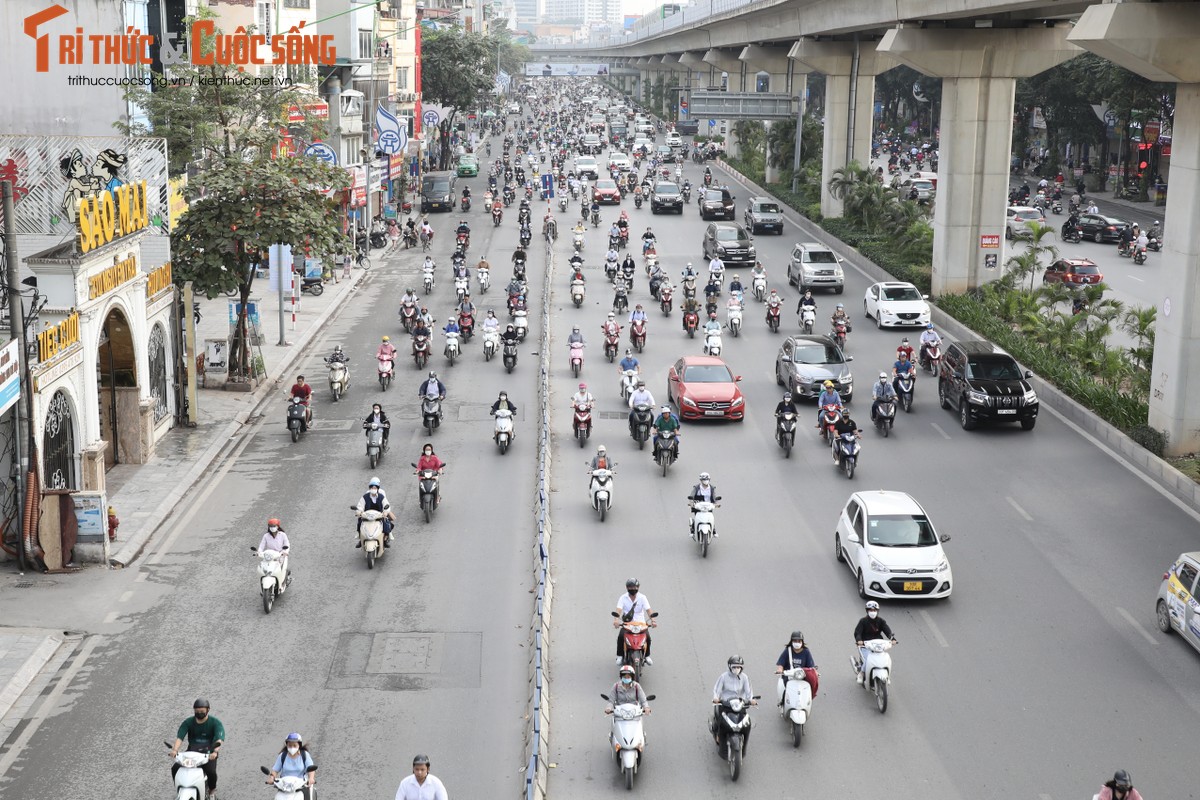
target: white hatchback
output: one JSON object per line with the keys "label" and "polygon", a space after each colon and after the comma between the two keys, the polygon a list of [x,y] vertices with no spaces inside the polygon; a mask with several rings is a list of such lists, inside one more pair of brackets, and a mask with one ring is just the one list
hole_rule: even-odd
{"label": "white hatchback", "polygon": [[923,509],[915,499],[903,492],[877,490],[853,493],[839,516],[835,536],[835,554],[838,561],[847,564],[858,582],[860,597],[896,598],[905,597],[945,598],[950,596],[953,582],[950,564],[942,546],[951,537],[938,535]]}

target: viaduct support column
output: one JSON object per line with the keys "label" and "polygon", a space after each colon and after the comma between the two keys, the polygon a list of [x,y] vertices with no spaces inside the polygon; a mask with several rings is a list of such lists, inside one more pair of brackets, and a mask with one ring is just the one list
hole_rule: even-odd
{"label": "viaduct support column", "polygon": [[1159,286],[1155,345],[1151,376],[1148,425],[1167,434],[1166,455],[1183,455],[1200,450],[1200,327],[1200,227],[1196,222],[1200,214],[1200,48],[1200,7],[1190,3],[1089,6],[1067,40],[1154,81],[1177,82],[1171,148],[1170,188],[1166,207],[1162,261],[1163,276]]}
{"label": "viaduct support column", "polygon": [[[735,92],[746,92],[745,81],[745,64],[737,58],[738,51],[727,51],[716,48],[712,48],[705,53],[703,61],[728,74],[728,91]],[[727,120],[725,125],[727,133],[725,144],[727,157],[739,158],[741,148],[733,129],[736,120]]]}
{"label": "viaduct support column", "polygon": [[[749,45],[742,50],[738,58],[751,68],[751,81],[759,70],[769,74],[768,93],[788,93],[788,76],[792,65],[788,55],[791,46],[772,46]],[[765,154],[764,169],[766,183],[776,183],[779,179],[779,163],[773,164],[771,151],[769,146],[772,121],[763,121],[768,144]],[[790,163],[791,153],[782,155],[783,164]]]}
{"label": "viaduct support column", "polygon": [[850,161],[856,161],[865,167],[869,164],[873,113],[875,76],[897,64],[892,58],[876,51],[874,42],[821,41],[800,40],[791,48],[790,57],[812,70],[826,75],[826,99],[821,188],[821,214],[828,217],[841,217],[844,203],[829,192],[829,183],[835,170],[845,167]]}
{"label": "viaduct support column", "polygon": [[906,28],[889,30],[877,48],[924,74],[943,78],[939,144],[939,170],[934,217],[932,289],[935,295],[966,291],[1001,276],[1000,266],[985,268],[985,255],[995,255],[1001,261],[999,249],[981,250],[981,235],[1000,236],[1004,231],[1009,175],[1016,78],[1033,76],[1077,55],[1080,49],[1066,42],[1067,26],[1050,28],[941,30]]}

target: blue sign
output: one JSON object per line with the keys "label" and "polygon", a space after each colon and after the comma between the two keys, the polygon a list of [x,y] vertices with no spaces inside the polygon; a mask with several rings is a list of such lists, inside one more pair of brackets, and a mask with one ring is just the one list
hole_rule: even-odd
{"label": "blue sign", "polygon": [[711,128],[715,128],[717,125],[717,120],[715,119],[709,119],[708,122],[708,126]]}
{"label": "blue sign", "polygon": [[0,374],[6,376],[0,386],[0,415],[6,412],[19,400],[21,377],[19,366],[19,341],[13,339],[0,350]]}
{"label": "blue sign", "polygon": [[422,114],[422,118],[425,128],[432,128],[437,126],[440,120],[440,116],[436,110],[427,110]]}
{"label": "blue sign", "polygon": [[554,198],[554,179],[552,175],[548,174],[541,175],[542,188],[543,192],[547,198]]}
{"label": "blue sign", "polygon": [[406,149],[408,143],[407,126],[402,124],[398,118],[386,110],[381,102],[377,107],[374,127],[375,131],[377,148],[384,153],[390,155],[399,153]]}
{"label": "blue sign", "polygon": [[338,162],[338,158],[336,152],[328,145],[322,142],[316,142],[308,146],[303,153],[307,156],[313,156],[325,161],[333,166],[337,166]]}

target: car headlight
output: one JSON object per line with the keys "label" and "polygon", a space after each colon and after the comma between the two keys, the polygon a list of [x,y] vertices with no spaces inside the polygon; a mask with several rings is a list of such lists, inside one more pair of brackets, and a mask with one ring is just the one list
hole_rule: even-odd
{"label": "car headlight", "polygon": [[951,568],[947,559],[943,559],[937,566],[934,571],[939,573],[948,571]]}
{"label": "car headlight", "polygon": [[695,402],[689,398],[685,396],[680,396],[679,400],[683,405],[694,408],[697,407]]}
{"label": "car headlight", "polygon": [[873,557],[868,557],[868,566],[871,571],[885,574],[889,572],[888,568]]}
{"label": "car headlight", "polygon": [[744,397],[738,397],[733,400],[731,404],[731,408],[739,407],[744,404]]}
{"label": "car headlight", "polygon": [[718,244],[716,248],[717,251],[721,253],[725,253],[726,252],[726,248],[724,245]]}
{"label": "car headlight", "polygon": [[1030,389],[1025,392],[1023,399],[1025,404],[1032,404],[1037,402],[1037,397],[1035,391],[1032,389]]}
{"label": "car headlight", "polygon": [[834,275],[839,278],[844,278],[844,273],[843,269],[839,266],[834,268]]}
{"label": "car headlight", "polygon": [[970,403],[981,405],[988,405],[989,401],[989,398],[987,394],[982,392],[972,390],[967,392],[967,396]]}
{"label": "car headlight", "polygon": [[749,254],[753,257],[756,253],[756,248],[752,245],[750,245],[748,249]]}

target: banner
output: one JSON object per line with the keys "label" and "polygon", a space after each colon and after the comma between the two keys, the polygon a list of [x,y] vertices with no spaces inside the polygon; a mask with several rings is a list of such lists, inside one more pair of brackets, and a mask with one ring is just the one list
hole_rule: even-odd
{"label": "banner", "polygon": [[545,77],[582,76],[590,77],[605,76],[609,75],[609,65],[600,63],[588,63],[582,64],[574,63],[527,62],[524,66],[524,75],[528,77],[539,76]]}

